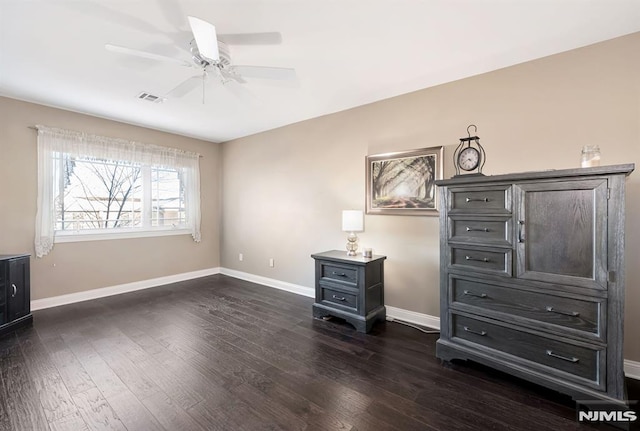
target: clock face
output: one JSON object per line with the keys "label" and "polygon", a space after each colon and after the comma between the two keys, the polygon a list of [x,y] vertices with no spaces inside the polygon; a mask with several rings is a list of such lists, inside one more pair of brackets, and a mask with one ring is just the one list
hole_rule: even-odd
{"label": "clock face", "polygon": [[472,147],[467,147],[460,152],[458,156],[458,164],[461,169],[465,171],[470,171],[476,169],[480,161],[480,153],[476,148]]}

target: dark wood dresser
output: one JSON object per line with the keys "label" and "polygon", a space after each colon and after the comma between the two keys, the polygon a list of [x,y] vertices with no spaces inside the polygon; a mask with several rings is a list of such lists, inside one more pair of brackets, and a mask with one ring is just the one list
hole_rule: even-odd
{"label": "dark wood dresser", "polygon": [[437,182],[440,194],[441,288],[441,336],[437,344],[437,356],[444,360],[460,359],[473,360],[569,395],[576,400],[601,400],[619,403],[626,399],[623,365],[624,253],[624,209],[625,177],[633,171],[634,164],[492,176],[463,176]]}
{"label": "dark wood dresser", "polygon": [[376,321],[384,321],[386,317],[386,310],[384,306],[384,261],[387,256],[375,255],[370,258],[366,258],[361,255],[353,256],[347,256],[347,252],[334,250],[311,255],[315,260],[315,302],[313,306],[313,316],[318,318],[328,316],[333,316],[341,318],[353,325],[360,332],[369,332]]}
{"label": "dark wood dresser", "polygon": [[21,325],[31,323],[32,317],[30,310],[30,256],[26,254],[21,254],[17,255],[0,255],[0,335],[7,333]]}

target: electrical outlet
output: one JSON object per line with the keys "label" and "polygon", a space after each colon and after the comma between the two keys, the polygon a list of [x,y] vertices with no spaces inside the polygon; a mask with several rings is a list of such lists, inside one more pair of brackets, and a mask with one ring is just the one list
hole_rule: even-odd
{"label": "electrical outlet", "polygon": [[274,267],[274,260],[275,259],[271,258],[269,260],[269,267]]}
{"label": "electrical outlet", "polygon": [[241,253],[239,253],[238,257],[239,261],[243,261],[243,254]]}

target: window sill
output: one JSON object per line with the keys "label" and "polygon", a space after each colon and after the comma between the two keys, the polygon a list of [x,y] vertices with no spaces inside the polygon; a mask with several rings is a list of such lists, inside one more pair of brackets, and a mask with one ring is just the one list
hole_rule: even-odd
{"label": "window sill", "polygon": [[167,229],[165,230],[133,231],[108,232],[92,233],[64,233],[56,232],[54,239],[54,243],[82,242],[87,241],[112,240],[123,239],[154,237],[163,236],[186,235],[192,234],[190,229]]}

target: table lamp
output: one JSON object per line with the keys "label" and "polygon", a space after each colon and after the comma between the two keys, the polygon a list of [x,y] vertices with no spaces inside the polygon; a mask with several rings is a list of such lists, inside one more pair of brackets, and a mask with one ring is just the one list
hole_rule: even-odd
{"label": "table lamp", "polygon": [[349,233],[347,237],[347,241],[346,247],[348,256],[355,256],[357,255],[356,251],[358,247],[358,238],[355,232],[363,232],[363,212],[358,210],[342,210],[342,230]]}

